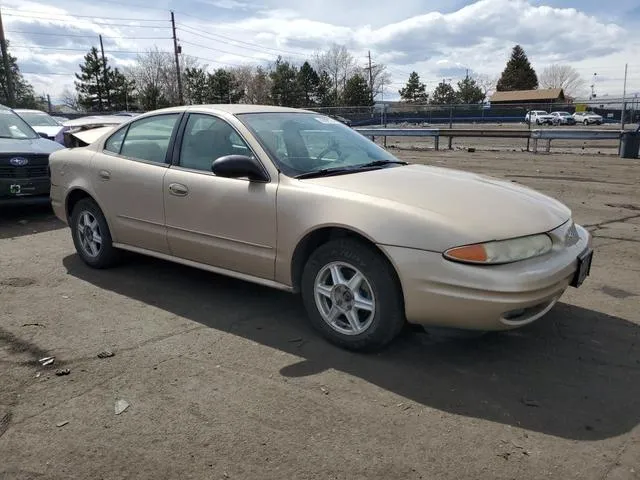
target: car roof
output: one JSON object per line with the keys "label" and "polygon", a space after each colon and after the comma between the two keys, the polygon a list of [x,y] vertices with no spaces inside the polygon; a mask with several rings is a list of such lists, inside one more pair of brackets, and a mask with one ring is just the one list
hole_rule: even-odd
{"label": "car roof", "polygon": [[316,112],[296,108],[262,105],[240,104],[207,104],[203,105],[196,105],[173,107],[166,108],[149,112],[146,114],[157,113],[176,112],[196,110],[201,111],[209,111],[213,113],[226,113],[234,115],[238,114],[255,113],[312,113],[319,114]]}
{"label": "car roof", "polygon": [[48,115],[46,112],[34,109],[14,109],[15,112],[22,113],[30,113],[43,114]]}

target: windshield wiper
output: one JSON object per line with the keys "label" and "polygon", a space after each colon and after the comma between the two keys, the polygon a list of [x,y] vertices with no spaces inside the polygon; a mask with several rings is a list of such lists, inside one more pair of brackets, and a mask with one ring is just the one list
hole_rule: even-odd
{"label": "windshield wiper", "polygon": [[318,170],[303,173],[295,176],[294,178],[299,179],[311,178],[327,176],[344,173],[351,173],[357,170],[352,167],[333,167],[331,168],[326,168]]}
{"label": "windshield wiper", "polygon": [[348,173],[352,173],[364,170],[373,169],[393,164],[408,165],[408,162],[387,160],[377,160],[369,163],[345,167],[338,167],[326,168],[314,171],[303,173],[293,177],[297,179],[313,178]]}
{"label": "windshield wiper", "polygon": [[364,168],[368,168],[389,165],[393,164],[404,165],[408,165],[408,162],[395,160],[377,160],[365,164],[357,165],[354,167],[358,169]]}

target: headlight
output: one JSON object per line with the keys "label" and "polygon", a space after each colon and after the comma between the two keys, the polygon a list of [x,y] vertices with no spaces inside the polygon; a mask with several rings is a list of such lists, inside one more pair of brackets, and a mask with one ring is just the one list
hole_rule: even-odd
{"label": "headlight", "polygon": [[451,248],[444,252],[445,258],[454,261],[477,264],[499,264],[515,262],[542,255],[548,253],[552,248],[552,240],[547,234],[539,234],[520,238],[482,243]]}

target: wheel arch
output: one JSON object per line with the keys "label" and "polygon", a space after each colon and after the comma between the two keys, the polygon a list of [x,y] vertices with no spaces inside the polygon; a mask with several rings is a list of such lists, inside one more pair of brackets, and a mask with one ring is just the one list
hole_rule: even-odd
{"label": "wheel arch", "polygon": [[93,195],[92,195],[85,189],[81,187],[72,187],[67,194],[65,200],[65,212],[67,220],[70,226],[71,217],[73,209],[78,202],[83,199],[87,198],[95,202],[102,212],[105,220],[106,221],[112,236],[113,236],[113,230],[110,223],[109,219],[102,208],[100,204]]}
{"label": "wheel arch", "polygon": [[369,236],[352,228],[339,225],[330,225],[316,228],[306,233],[297,244],[294,250],[291,261],[291,281],[293,292],[299,292],[300,288],[303,270],[306,263],[311,254],[320,246],[330,241],[341,238],[350,238],[372,247],[388,264],[394,275],[394,280],[401,294],[404,303],[404,293],[398,272],[394,263],[384,250],[379,247]]}

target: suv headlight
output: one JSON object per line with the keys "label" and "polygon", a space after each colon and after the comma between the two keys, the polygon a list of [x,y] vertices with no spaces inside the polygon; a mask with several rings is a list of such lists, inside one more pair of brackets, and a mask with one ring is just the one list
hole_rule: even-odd
{"label": "suv headlight", "polygon": [[451,248],[444,252],[445,258],[454,261],[475,264],[499,264],[510,263],[536,257],[548,253],[552,248],[552,240],[547,234],[539,234],[530,236],[498,241],[493,241]]}

